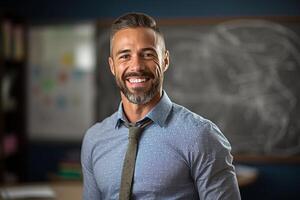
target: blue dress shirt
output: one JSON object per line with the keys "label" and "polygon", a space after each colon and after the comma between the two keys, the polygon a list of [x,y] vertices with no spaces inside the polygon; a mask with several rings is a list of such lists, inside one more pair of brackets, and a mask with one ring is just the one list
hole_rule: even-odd
{"label": "blue dress shirt", "polygon": [[[140,137],[135,170],[133,188],[133,199],[140,200],[152,200],[156,199],[169,200],[175,200],[179,199],[188,200],[198,199],[213,200],[236,200],[240,199],[239,190],[230,152],[231,148],[228,141],[215,124],[208,120],[192,112],[181,106],[171,102],[165,91],[160,101],[146,116],[154,122],[147,127]],[[120,186],[122,168],[128,142],[128,130],[121,122],[126,120],[123,114],[122,104],[120,104],[118,111],[101,122],[96,124],[89,129],[85,135],[82,146],[81,158],[84,183],[83,200],[101,200],[118,199]]]}

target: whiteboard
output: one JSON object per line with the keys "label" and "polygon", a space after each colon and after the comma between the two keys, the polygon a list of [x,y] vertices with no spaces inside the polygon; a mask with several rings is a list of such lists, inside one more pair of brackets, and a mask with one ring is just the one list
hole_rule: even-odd
{"label": "whiteboard", "polygon": [[28,113],[27,117],[29,138],[32,140],[47,140],[76,141],[81,139],[85,131],[94,122],[94,98],[95,94],[94,79],[94,72],[96,63],[95,48],[95,29],[94,24],[73,24],[71,25],[62,25],[34,26],[30,27],[29,34],[28,76],[28,88],[27,93]]}

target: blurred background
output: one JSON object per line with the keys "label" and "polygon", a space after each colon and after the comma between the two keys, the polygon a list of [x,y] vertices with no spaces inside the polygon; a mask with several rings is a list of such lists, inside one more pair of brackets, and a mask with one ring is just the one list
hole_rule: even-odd
{"label": "blurred background", "polygon": [[123,1],[81,1],[29,0],[31,1],[1,0],[0,5],[0,82],[1,94],[0,117],[0,185],[25,183],[74,182],[81,183],[80,151],[82,139],[87,128],[115,112],[120,101],[119,94],[109,70],[107,59],[109,52],[109,26],[113,19],[126,12],[144,12],[157,19],[165,38],[171,61],[170,67],[165,76],[165,89],[172,100],[213,121],[219,126],[231,143],[239,176],[239,181],[242,199],[299,199],[300,171],[300,2],[295,0],[251,1],[216,1],[212,0],[186,1],[141,1],[137,0]]}

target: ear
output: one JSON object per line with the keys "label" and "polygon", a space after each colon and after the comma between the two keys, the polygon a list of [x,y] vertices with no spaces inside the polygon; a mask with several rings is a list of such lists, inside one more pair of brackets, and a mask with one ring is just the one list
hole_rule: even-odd
{"label": "ear", "polygon": [[168,69],[169,65],[169,51],[167,50],[166,49],[163,60],[164,68],[164,72]]}
{"label": "ear", "polygon": [[111,73],[115,76],[114,62],[112,57],[109,57],[108,59],[110,67]]}

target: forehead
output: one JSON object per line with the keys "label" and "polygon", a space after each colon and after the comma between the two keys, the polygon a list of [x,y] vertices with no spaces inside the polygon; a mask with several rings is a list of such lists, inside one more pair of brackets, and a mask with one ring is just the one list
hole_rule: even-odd
{"label": "forehead", "polygon": [[158,40],[157,35],[153,29],[147,28],[137,27],[139,28],[128,28],[122,29],[115,33],[112,39],[112,49],[113,51],[128,48],[142,48],[151,47],[156,48]]}

